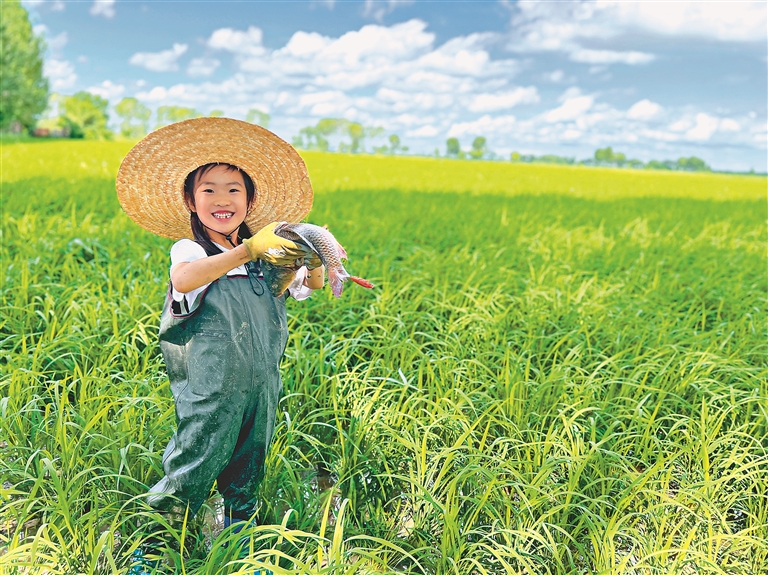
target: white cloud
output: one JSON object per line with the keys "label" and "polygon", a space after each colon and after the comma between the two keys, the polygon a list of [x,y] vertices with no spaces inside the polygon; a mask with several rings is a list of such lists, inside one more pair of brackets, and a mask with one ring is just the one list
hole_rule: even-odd
{"label": "white cloud", "polygon": [[151,71],[161,72],[174,71],[178,70],[177,59],[187,51],[188,45],[175,43],[171,49],[155,53],[143,52],[136,53],[130,58],[129,63],[136,66],[142,67]]}
{"label": "white cloud", "polygon": [[91,93],[102,97],[110,101],[119,98],[125,92],[125,85],[115,84],[108,80],[106,80],[97,86],[90,87],[86,90]]}
{"label": "white cloud", "polygon": [[211,48],[225,50],[237,54],[251,56],[259,56],[263,54],[265,50],[262,44],[263,36],[262,30],[254,26],[250,26],[246,31],[240,31],[229,28],[222,28],[214,31],[206,44]]}
{"label": "white cloud", "polygon": [[565,75],[563,71],[558,69],[550,73],[545,76],[549,81],[556,83],[560,82],[564,79]]}
{"label": "white cloud", "polygon": [[298,108],[307,111],[313,116],[322,116],[339,115],[343,116],[346,111],[351,107],[352,101],[345,93],[338,90],[329,90],[324,92],[313,92],[301,95],[296,104]]}
{"label": "white cloud", "polygon": [[520,104],[527,104],[539,102],[540,98],[536,87],[533,86],[525,88],[520,87],[508,92],[488,94],[486,93],[478,94],[473,97],[468,109],[474,112],[487,112],[508,109]]}
{"label": "white cloud", "polygon": [[308,33],[301,31],[297,31],[291,38],[281,52],[297,57],[306,57],[317,53],[323,49],[329,43],[329,39],[315,32]]}
{"label": "white cloud", "polygon": [[687,139],[698,141],[708,141],[717,130],[719,125],[719,120],[715,117],[709,115],[705,113],[698,113],[695,119],[696,123],[693,127],[687,130],[685,135]]}
{"label": "white cloud", "polygon": [[726,118],[721,120],[720,121],[718,130],[725,132],[740,132],[741,128],[740,124],[736,121],[730,118]]}
{"label": "white cloud", "polygon": [[630,65],[643,64],[649,63],[656,58],[653,54],[635,51],[626,51],[622,52],[610,50],[594,50],[581,48],[570,53],[570,59],[576,62],[594,64],[608,64],[621,63]]}
{"label": "white cloud", "polygon": [[393,125],[405,127],[420,126],[427,122],[433,122],[434,118],[430,116],[429,117],[421,115],[409,114],[401,114],[392,118],[391,122]]}
{"label": "white cloud", "polygon": [[746,41],[758,41],[766,38],[767,6],[766,2],[736,2],[730,1],[708,2],[695,1],[681,2],[622,2],[614,0],[598,2],[610,20],[623,27],[639,29],[653,33],[674,36],[695,36],[725,41],[741,42]]}
{"label": "white cloud", "polygon": [[114,7],[116,0],[94,0],[94,1],[90,9],[90,14],[95,16],[99,15],[109,19],[113,18],[115,15],[115,9]]}
{"label": "white cloud", "polygon": [[580,138],[583,136],[583,132],[579,130],[571,128],[567,128],[562,134],[562,138],[565,140],[575,140]]}
{"label": "white cloud", "polygon": [[60,57],[62,53],[64,47],[68,41],[68,35],[66,31],[64,31],[54,37],[46,38],[47,46],[51,53],[55,57]]}
{"label": "white cloud", "polygon": [[580,117],[592,107],[594,103],[594,97],[586,95],[570,96],[558,107],[547,112],[544,116],[545,121],[552,123],[574,120]]}
{"label": "white cloud", "polygon": [[387,110],[395,113],[399,113],[417,110],[422,110],[427,111],[444,109],[452,107],[456,101],[453,95],[427,92],[409,92],[383,87],[378,90],[374,97],[375,102],[380,104],[379,108],[383,111]]}
{"label": "white cloud", "polygon": [[[688,141],[697,141],[702,142],[709,141],[717,132],[734,134],[742,131],[742,124],[731,118],[721,118],[702,112],[700,112],[694,115],[687,115],[674,122],[668,126],[668,130],[678,138],[681,133]],[[743,121],[749,125],[749,119],[743,117]]]}
{"label": "white cloud", "polygon": [[435,137],[439,133],[438,129],[431,125],[424,125],[417,129],[406,131],[406,137],[421,138],[428,138]]}
{"label": "white cloud", "polygon": [[627,112],[627,117],[631,119],[640,120],[647,120],[651,119],[661,112],[662,108],[660,105],[647,99],[643,99],[635,103]]}
{"label": "white cloud", "polygon": [[214,58],[193,58],[190,62],[187,68],[187,75],[194,77],[199,77],[210,76],[220,65],[220,61]]}
{"label": "white cloud", "polygon": [[518,71],[519,66],[515,60],[492,60],[485,46],[496,37],[487,33],[455,38],[438,47],[434,47],[435,35],[427,30],[427,23],[414,19],[390,26],[368,25],[335,38],[301,31],[295,33],[283,48],[271,52],[262,45],[261,31],[253,27],[243,32],[228,28],[215,31],[208,41],[208,47],[234,52],[236,64],[242,72],[260,77],[269,77],[272,85],[281,85],[295,89],[312,87],[323,90],[344,86],[346,92],[369,87],[390,86],[409,91],[441,92],[451,94],[477,92],[477,82],[493,78],[503,79],[502,86]]}
{"label": "white cloud", "polygon": [[382,21],[384,16],[396,9],[396,8],[413,4],[416,0],[387,0],[383,1],[379,0],[365,0],[363,12],[364,16],[372,17],[376,20],[380,22]]}
{"label": "white cloud", "polygon": [[522,0],[514,5],[514,14],[511,22],[514,41],[512,47],[517,50],[525,51],[558,50],[571,52],[579,49],[583,40],[607,39],[625,36],[627,32],[636,31],[656,35],[699,37],[731,42],[758,41],[766,39],[766,2],[712,2],[690,1],[662,2],[607,0],[583,0],[564,3],[541,2],[533,0]]}
{"label": "white cloud", "polygon": [[49,59],[44,61],[44,75],[49,79],[51,91],[56,91],[67,90],[71,88],[76,84],[77,78],[74,67],[70,62],[66,60]]}
{"label": "white cloud", "polygon": [[169,92],[165,87],[157,86],[146,92],[139,92],[136,94],[136,98],[150,103],[163,103],[161,104],[172,103],[168,100]]}
{"label": "white cloud", "polygon": [[680,135],[672,133],[661,130],[656,130],[646,129],[641,131],[641,135],[646,138],[652,140],[667,142],[675,142],[680,140]]}
{"label": "white cloud", "polygon": [[344,34],[337,40],[328,44],[323,51],[322,56],[329,57],[333,60],[348,65],[357,65],[364,61],[371,62],[383,60],[400,60],[411,58],[421,51],[431,46],[434,40],[434,34],[425,32],[427,24],[419,20],[412,20],[389,27],[374,25],[363,26],[359,31],[351,31]]}
{"label": "white cloud", "polygon": [[427,68],[448,72],[454,74],[459,73],[471,75],[479,75],[483,73],[490,61],[489,53],[481,47],[483,38],[480,34],[471,36],[451,39],[439,48],[424,55],[418,61],[420,69]]}
{"label": "white cloud", "polygon": [[493,117],[489,115],[484,115],[478,120],[466,122],[459,122],[452,125],[447,135],[449,137],[460,137],[466,135],[473,136],[495,134],[506,132],[516,125],[516,121],[515,117],[510,115]]}
{"label": "white cloud", "polygon": [[668,126],[668,129],[674,132],[683,132],[689,129],[694,124],[691,120],[687,118],[682,118],[674,122]]}

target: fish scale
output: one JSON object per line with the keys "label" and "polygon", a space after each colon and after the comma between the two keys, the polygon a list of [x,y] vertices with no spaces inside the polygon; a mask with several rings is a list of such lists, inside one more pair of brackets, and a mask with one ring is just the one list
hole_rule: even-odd
{"label": "fish scale", "polygon": [[[366,288],[373,288],[373,284],[366,280],[355,276],[351,276],[344,267],[341,260],[347,258],[347,253],[327,228],[307,223],[289,223],[283,222],[274,228],[274,233],[279,236],[307,246],[318,255],[328,274],[328,279],[333,295],[338,298],[343,290],[343,283],[348,279]],[[263,274],[268,287],[273,296],[277,297],[283,293],[295,278],[296,272],[304,262],[299,260],[295,266],[275,266],[266,262],[262,263]]]}

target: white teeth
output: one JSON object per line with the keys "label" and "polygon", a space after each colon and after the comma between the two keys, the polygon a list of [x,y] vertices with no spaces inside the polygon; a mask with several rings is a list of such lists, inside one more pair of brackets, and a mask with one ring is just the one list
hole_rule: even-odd
{"label": "white teeth", "polygon": [[229,213],[227,214],[223,214],[213,213],[215,214],[211,214],[217,219],[227,219],[231,218],[233,214]]}

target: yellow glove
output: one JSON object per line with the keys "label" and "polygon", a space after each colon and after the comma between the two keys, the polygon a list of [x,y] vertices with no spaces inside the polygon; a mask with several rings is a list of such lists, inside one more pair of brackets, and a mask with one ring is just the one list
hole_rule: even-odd
{"label": "yellow glove", "polygon": [[297,259],[310,258],[315,254],[307,247],[276,235],[273,231],[279,222],[274,222],[264,227],[255,236],[242,240],[252,261],[260,259],[276,266],[294,266]]}

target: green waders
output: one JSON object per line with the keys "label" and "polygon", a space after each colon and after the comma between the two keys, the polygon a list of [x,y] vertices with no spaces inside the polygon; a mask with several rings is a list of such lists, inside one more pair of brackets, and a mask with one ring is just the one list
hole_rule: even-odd
{"label": "green waders", "polygon": [[181,311],[169,295],[162,313],[159,338],[175,402],[177,429],[166,449],[163,458],[164,478],[150,489],[149,504],[160,511],[169,511],[178,504],[188,504],[190,512],[194,514],[206,499],[215,479],[227,510],[233,518],[246,519],[256,510],[255,491],[263,475],[265,457],[273,435],[277,404],[283,389],[279,366],[287,341],[286,296],[275,298],[270,295],[263,280],[257,277],[255,265],[248,264],[249,276],[223,277],[215,281],[198,298],[189,313],[174,313]]}

